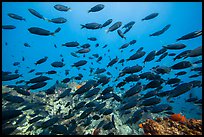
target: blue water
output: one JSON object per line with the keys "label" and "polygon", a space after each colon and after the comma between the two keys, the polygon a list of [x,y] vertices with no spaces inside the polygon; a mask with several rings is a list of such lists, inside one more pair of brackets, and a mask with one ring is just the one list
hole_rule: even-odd
{"label": "blue water", "polygon": [[[77,76],[79,72],[83,74],[83,78],[79,82],[93,78],[93,76],[89,76],[89,67],[98,68],[105,68],[109,62],[109,56],[112,59],[117,56],[121,59],[126,59],[135,52],[138,48],[143,47],[146,52],[145,56],[134,61],[126,62],[123,67],[121,64],[117,63],[106,69],[114,76],[109,83],[109,85],[116,86],[123,78],[119,79],[117,82],[113,82],[123,68],[127,66],[139,65],[143,65],[142,63],[147,54],[153,50],[160,50],[165,45],[175,43],[176,39],[184,35],[197,30],[202,30],[202,2],[115,2],[99,2],[105,5],[105,8],[101,11],[94,13],[86,13],[90,8],[99,3],[97,2],[55,2],[2,2],[2,25],[13,25],[17,28],[13,30],[2,30],[2,70],[14,72],[17,68],[19,70],[19,74],[23,74],[23,77],[10,81],[2,82],[3,85],[15,84],[15,82],[22,79],[27,81],[32,78],[36,77],[35,72],[45,72],[49,70],[56,70],[58,75],[49,75],[54,79],[49,81],[47,85],[43,88],[35,91],[46,89],[55,84],[56,80],[60,81],[67,77]],[[194,113],[201,112],[201,110],[193,104],[184,102],[190,92],[192,92],[200,99],[202,96],[202,88],[195,88],[183,95],[175,101],[174,107],[175,113],[181,112],[183,106],[184,108],[184,114],[188,117],[201,118]],[[82,45],[88,42],[91,46],[91,52],[87,53],[85,59],[81,54],[79,59],[70,55],[70,53],[79,50],[76,48],[71,48],[63,47],[60,45],[71,41],[78,41]],[[116,31],[107,33],[105,32],[111,25],[120,20],[123,24],[122,26],[131,21],[135,21],[135,24],[131,30],[125,34],[126,40],[121,38]],[[155,62],[159,57],[157,56],[154,60],[145,64],[145,67],[142,72],[150,71],[153,66],[160,65],[170,66],[181,61],[181,58],[173,62],[173,57],[168,56],[160,62]],[[168,52],[177,54],[188,49],[194,49],[202,44],[202,36],[196,38],[178,42],[187,45],[186,49],[178,50],[169,50]],[[31,27],[40,27],[54,32],[60,26],[62,30],[54,36],[40,36],[31,34],[27,29]],[[63,24],[56,24],[42,20],[32,15],[28,10],[28,8],[34,9],[48,19],[60,17],[65,17],[68,21]],[[114,19],[110,26],[96,30],[81,29],[80,24],[95,22],[103,24],[107,19]],[[191,75],[197,72],[190,72],[190,67],[185,70],[189,73],[180,77],[184,83],[193,80],[202,80],[202,76],[195,78],[187,78]],[[157,37],[149,37],[149,35],[163,28],[166,24],[171,24],[171,27],[163,34]],[[82,59],[89,61],[86,65],[82,67],[88,70],[73,68],[70,65]],[[61,68],[53,68],[50,64],[55,61],[61,61],[60,54],[63,54],[65,66]],[[57,4],[66,5],[72,9],[72,11],[64,12],[57,11],[53,6]],[[137,44],[131,45],[120,53],[119,47],[133,39],[137,40]],[[142,22],[141,19],[154,12],[158,12],[160,14],[154,19]],[[21,21],[10,18],[7,14],[10,13],[15,13],[25,18],[27,21]],[[97,53],[103,57],[100,64],[96,63],[95,59],[91,60],[87,59],[95,53]],[[161,77],[165,79],[176,77],[173,75],[181,70],[173,70],[169,74],[165,74]],[[34,63],[45,56],[48,56],[48,60],[44,63],[36,66]],[[198,57],[194,58],[187,58],[186,60],[193,62],[202,58],[203,57]],[[97,41],[93,42],[86,39],[89,37],[96,37]],[[20,66],[12,66],[15,61],[21,62]],[[70,74],[65,77],[65,70],[70,69]],[[131,83],[129,83],[124,86],[126,90],[130,88]],[[162,90],[166,90],[172,88],[169,86],[165,86]],[[30,48],[24,46],[24,42],[30,44]],[[198,111],[189,111],[189,108],[194,108]],[[28,73],[32,68],[36,70],[32,73]],[[105,44],[109,45],[105,49],[102,48]],[[95,47],[95,43],[99,43],[99,47]],[[24,63],[21,61],[23,56],[25,59]],[[136,49],[132,52],[129,52],[132,48]],[[145,85],[148,81],[142,81]],[[125,92],[118,89],[118,92]],[[57,48],[53,47],[56,43]],[[107,52],[109,48],[111,52]],[[107,56],[103,56],[105,52]],[[118,70],[114,69],[118,66]],[[94,64],[90,65],[92,61]],[[142,91],[144,94],[146,91]],[[7,42],[7,47],[5,44]]]}

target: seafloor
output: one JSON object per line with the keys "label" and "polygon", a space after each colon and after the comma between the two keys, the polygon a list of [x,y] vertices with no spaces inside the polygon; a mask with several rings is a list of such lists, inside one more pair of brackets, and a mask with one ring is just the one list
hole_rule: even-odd
{"label": "seafloor", "polygon": [[[95,135],[202,135],[202,120],[190,119],[181,119],[176,115],[173,116],[162,113],[156,114],[150,114],[141,118],[137,123],[133,124],[124,124],[131,115],[125,115],[121,116],[117,110],[120,103],[110,98],[104,101],[106,102],[105,108],[109,108],[113,109],[113,113],[106,115],[99,115],[98,112],[93,111],[83,118],[79,118],[86,108],[82,107],[77,110],[73,108],[79,103],[85,100],[86,104],[98,97],[96,96],[91,99],[83,99],[79,96],[67,96],[62,98],[58,98],[63,91],[68,88],[72,88],[71,94],[80,86],[75,82],[71,82],[67,85],[59,84],[54,93],[56,94],[46,95],[44,91],[40,92],[30,92],[30,96],[26,96],[18,93],[14,90],[5,86],[2,86],[2,111],[4,111],[12,109],[21,110],[22,114],[10,119],[4,120],[5,114],[3,112],[3,121],[2,128],[3,134],[18,135],[88,135],[86,134]],[[24,101],[17,102],[12,100],[8,101],[4,98],[8,93],[14,96],[18,96],[24,99]],[[115,127],[110,127],[110,123],[114,122],[114,126]],[[100,117],[93,119],[94,114]],[[131,109],[137,110],[137,106]],[[112,118],[114,114],[114,121]],[[102,125],[102,122],[104,127],[98,125]],[[104,126],[105,124],[108,126]]]}

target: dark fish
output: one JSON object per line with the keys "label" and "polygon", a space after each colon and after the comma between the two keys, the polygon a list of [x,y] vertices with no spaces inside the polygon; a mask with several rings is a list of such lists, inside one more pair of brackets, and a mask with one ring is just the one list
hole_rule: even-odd
{"label": "dark fish", "polygon": [[35,89],[41,88],[47,85],[47,83],[45,82],[39,82],[33,85],[29,86],[28,91],[30,89],[34,90]]}
{"label": "dark fish", "polygon": [[182,61],[178,63],[177,63],[172,66],[171,65],[171,69],[175,69],[175,70],[179,69],[183,69],[188,68],[192,66],[192,63],[188,61]]}
{"label": "dark fish", "polygon": [[121,30],[117,30],[118,35],[122,38],[126,39],[126,38],[122,32]]}
{"label": "dark fish", "polygon": [[131,75],[127,77],[126,77],[124,81],[129,82],[135,82],[141,79],[140,78],[138,75],[134,74]]}
{"label": "dark fish", "polygon": [[42,119],[44,119],[44,117],[39,115],[29,120],[28,123],[31,124],[36,122]]}
{"label": "dark fish", "polygon": [[158,16],[160,14],[158,13],[153,13],[149,15],[142,19],[142,21],[147,20],[153,19],[154,18]]}
{"label": "dark fish", "polygon": [[97,95],[100,90],[100,88],[94,88],[94,89],[87,91],[85,95],[84,94],[84,98],[89,98],[93,96],[93,95]]}
{"label": "dark fish", "polygon": [[158,36],[162,34],[169,29],[171,25],[169,24],[170,25],[166,25],[163,29],[149,35],[150,36]]}
{"label": "dark fish", "polygon": [[103,125],[103,129],[106,130],[112,130],[110,129],[114,128],[114,126],[111,120],[109,123],[108,121],[108,123]]}
{"label": "dark fish", "polygon": [[66,78],[62,80],[63,83],[67,83],[72,79],[68,78]]}
{"label": "dark fish", "polygon": [[179,85],[170,92],[168,97],[167,100],[168,100],[173,97],[176,97],[187,92],[192,89],[193,85],[192,83],[184,83]]}
{"label": "dark fish", "polygon": [[35,65],[44,63],[48,58],[46,55],[45,57],[39,60],[35,63]]}
{"label": "dark fish", "polygon": [[169,79],[164,83],[169,84],[175,84],[180,82],[181,80],[178,78],[173,78]]}
{"label": "dark fish", "polygon": [[81,119],[83,119],[87,117],[93,110],[93,108],[88,108],[78,117]]}
{"label": "dark fish", "polygon": [[81,49],[75,52],[76,53],[86,53],[90,52],[90,48],[84,48],[82,49]]}
{"label": "dark fish", "polygon": [[128,47],[129,45],[129,43],[126,43],[122,45],[119,49],[123,49]]}
{"label": "dark fish", "polygon": [[8,120],[19,116],[20,115],[24,113],[20,110],[16,110],[14,109],[10,110],[12,109],[8,110],[2,110],[2,120]]}
{"label": "dark fish", "polygon": [[100,74],[106,71],[107,70],[103,68],[101,69],[97,68],[95,72],[93,73],[96,74]]}
{"label": "dark fish", "polygon": [[128,23],[123,26],[122,28],[127,28],[132,27],[135,23],[135,21],[132,21]]}
{"label": "dark fish", "polygon": [[102,95],[106,95],[104,94],[109,93],[114,90],[114,88],[109,86],[108,87],[104,89],[101,93]]}
{"label": "dark fish", "polygon": [[121,81],[123,82],[119,82],[116,86],[116,88],[119,87],[119,88],[123,86],[128,82],[124,81]]}
{"label": "dark fish", "polygon": [[145,48],[141,47],[135,52],[140,52]]}
{"label": "dark fish", "polygon": [[87,62],[86,60],[81,60],[77,62],[72,65],[72,67],[77,67],[85,65]]}
{"label": "dark fish", "polygon": [[194,64],[198,64],[202,63],[202,59],[194,62],[192,63]]}
{"label": "dark fish", "polygon": [[54,47],[57,48],[57,46],[58,45],[54,44]]}
{"label": "dark fish", "polygon": [[95,41],[98,40],[94,37],[89,37],[91,38],[86,38],[91,41]]}
{"label": "dark fish", "polygon": [[132,117],[129,119],[131,119],[131,123],[135,123],[139,121],[142,117],[144,115],[142,115],[144,112],[144,110],[140,109],[134,112]]}
{"label": "dark fish", "polygon": [[117,63],[124,63],[124,61],[126,60],[122,59]]}
{"label": "dark fish", "polygon": [[109,67],[110,65],[110,67],[114,65],[116,62],[117,64],[117,62],[119,58],[116,56],[116,58],[115,58],[108,63],[107,67]]}
{"label": "dark fish", "polygon": [[196,67],[191,69],[191,71],[202,71],[202,66],[200,67]]}
{"label": "dark fish", "polygon": [[36,77],[32,79],[30,79],[30,80],[26,82],[26,84],[33,83],[43,82],[49,80],[53,79],[46,76],[39,76],[37,77]]}
{"label": "dark fish", "polygon": [[26,21],[26,19],[18,15],[12,13],[8,13],[8,16],[14,19],[18,20],[22,20]]}
{"label": "dark fish", "polygon": [[168,55],[168,52],[163,53],[161,56],[160,56],[158,60],[155,61],[158,62],[159,62]]}
{"label": "dark fish", "polygon": [[102,83],[102,87],[103,86],[108,83],[108,82],[112,79],[106,76],[101,76],[103,77],[100,77],[97,83],[100,84]]}
{"label": "dark fish", "polygon": [[148,54],[143,62],[143,63],[152,61],[155,57],[156,51],[157,50],[154,50],[152,51]]}
{"label": "dark fish", "polygon": [[189,78],[193,78],[201,76],[202,75],[196,74],[192,74],[194,75],[189,76]]}
{"label": "dark fish", "polygon": [[198,36],[202,35],[202,30],[198,31],[195,31],[185,35],[177,39],[176,41],[182,40],[186,40],[198,37]]}
{"label": "dark fish", "polygon": [[165,74],[165,73],[169,74],[171,72],[171,68],[170,67],[162,66],[155,66],[157,67],[153,67],[152,69],[155,73],[160,74]]}
{"label": "dark fish", "polygon": [[55,31],[55,33],[58,33],[61,29],[59,26]]}
{"label": "dark fish", "polygon": [[52,63],[51,62],[51,66],[58,68],[60,68],[66,65],[62,62],[56,61]]}
{"label": "dark fish", "polygon": [[6,97],[5,95],[5,100],[9,101],[13,103],[21,103],[25,101],[22,97],[18,96],[8,95]]}
{"label": "dark fish", "polygon": [[20,65],[20,62],[15,62],[14,61],[13,66],[17,66]]}
{"label": "dark fish", "polygon": [[160,50],[156,52],[155,56],[161,55],[162,54],[166,52],[167,50],[167,48],[161,48]]}
{"label": "dark fish", "polygon": [[55,134],[64,134],[68,132],[68,131],[65,125],[53,125],[53,127],[51,127],[51,132]]}
{"label": "dark fish", "polygon": [[99,120],[100,118],[100,116],[96,115],[95,114],[92,118],[95,120]]}
{"label": "dark fish", "polygon": [[172,50],[177,50],[182,49],[186,47],[186,45],[179,43],[175,43],[177,44],[171,44],[164,46],[161,47]]}
{"label": "dark fish", "polygon": [[175,74],[177,76],[184,75],[188,72],[185,71],[181,71]]}
{"label": "dark fish", "polygon": [[175,53],[169,53],[168,56],[175,56],[177,54]]}
{"label": "dark fish", "polygon": [[71,10],[71,8],[69,8],[66,6],[60,4],[56,4],[54,7],[56,10],[61,11],[65,11],[66,12]]}
{"label": "dark fish", "polygon": [[52,71],[47,71],[46,74],[56,74],[58,72],[54,70],[50,70]]}
{"label": "dark fish", "polygon": [[113,109],[105,109],[105,112],[104,110],[103,115],[108,115],[112,113],[113,111]]}
{"label": "dark fish", "polygon": [[186,50],[182,52],[172,59],[175,61],[177,59],[179,59],[187,57],[187,55],[192,51],[190,50]]}
{"label": "dark fish", "polygon": [[35,75],[41,75],[45,72],[36,72]]}
{"label": "dark fish", "polygon": [[28,43],[24,43],[24,46],[27,47],[31,47]]}
{"label": "dark fish", "polygon": [[58,24],[61,24],[67,22],[67,19],[66,19],[62,17],[57,17],[59,18],[54,18],[48,21],[50,22]]}
{"label": "dark fish", "polygon": [[168,96],[173,90],[166,90],[168,91],[164,91],[157,93],[157,96],[160,97]]}
{"label": "dark fish", "polygon": [[143,95],[144,96],[140,99],[143,99],[151,97],[157,95],[158,91],[156,90],[152,90]]}
{"label": "dark fish", "polygon": [[95,61],[98,62],[102,60],[102,56],[101,56]]}
{"label": "dark fish", "polygon": [[47,30],[37,27],[32,27],[28,29],[29,32],[33,34],[45,36],[49,36],[50,35],[54,36],[55,33],[59,32],[60,27],[59,29],[58,27],[55,31],[56,32],[51,32]]}
{"label": "dark fish", "polygon": [[101,28],[102,25],[98,23],[88,23],[84,25],[81,24],[81,29],[85,28],[88,29],[97,29]]}
{"label": "dark fish", "polygon": [[107,20],[101,27],[101,28],[104,27],[105,27],[112,23],[113,20],[111,19]]}
{"label": "dark fish", "polygon": [[98,47],[99,46],[98,42],[95,46],[96,47]]}
{"label": "dark fish", "polygon": [[18,84],[25,82],[25,80],[20,80],[15,83]]}
{"label": "dark fish", "polygon": [[185,57],[184,56],[184,60],[185,58],[189,57],[195,57],[202,56],[202,46],[200,46],[192,50],[188,53],[187,52],[187,56]]}
{"label": "dark fish", "polygon": [[146,99],[143,101],[142,102],[139,106],[149,106],[157,104],[161,102],[161,99],[156,97],[154,97]]}
{"label": "dark fish", "polygon": [[88,13],[91,12],[97,12],[102,10],[105,6],[102,4],[97,4],[97,5],[93,7],[89,10],[88,9]]}
{"label": "dark fish", "polygon": [[22,57],[22,61],[25,61],[25,59],[26,58]]}
{"label": "dark fish", "polygon": [[78,110],[83,107],[86,103],[87,102],[83,101],[79,103],[72,109]]}
{"label": "dark fish", "polygon": [[96,82],[95,80],[90,80],[85,83],[87,84],[85,84],[75,91],[73,95],[74,97],[76,94],[80,94],[84,93],[89,90],[93,87],[95,87],[93,86],[97,83]]}
{"label": "dark fish", "polygon": [[140,82],[137,83],[137,84],[132,87],[124,93],[124,98],[127,97],[133,96],[134,95],[138,93],[142,90],[142,87]]}
{"label": "dark fish", "polygon": [[64,98],[65,96],[69,96],[71,91],[71,88],[70,88],[68,89],[67,89],[61,93],[58,97],[58,101],[60,98]]}
{"label": "dark fish", "polygon": [[42,123],[41,127],[44,128],[50,127],[51,126],[55,124],[59,119],[58,117],[53,117],[55,118],[50,118],[50,119]]}
{"label": "dark fish", "polygon": [[28,73],[31,73],[35,71],[35,69],[31,69]]}
{"label": "dark fish", "polygon": [[92,56],[94,56],[96,58],[100,57],[99,56],[99,54],[92,54]]}
{"label": "dark fish", "polygon": [[76,42],[68,42],[64,44],[62,44],[62,46],[71,47],[76,47],[80,44],[79,43],[75,41]]}
{"label": "dark fish", "polygon": [[2,25],[2,29],[14,29],[17,28],[13,25]]}
{"label": "dark fish", "polygon": [[76,53],[72,52],[70,54],[75,57],[79,58],[79,57]]}
{"label": "dark fish", "polygon": [[45,18],[39,13],[33,9],[30,8],[28,9],[30,13],[39,18],[45,20],[49,20]]}
{"label": "dark fish", "polygon": [[136,43],[138,41],[135,40],[133,40],[128,43],[131,45],[132,45]]}
{"label": "dark fish", "polygon": [[150,110],[152,114],[153,113],[159,113],[166,110],[170,107],[172,107],[170,105],[166,104],[158,104],[160,105],[156,105]]}
{"label": "dark fish", "polygon": [[146,53],[145,51],[139,51],[137,52],[131,56],[127,59],[126,60],[126,61],[139,59],[139,58],[143,57]]}
{"label": "dark fish", "polygon": [[2,81],[8,81],[16,79],[20,77],[22,77],[22,75],[18,74],[10,74],[8,75],[2,75]]}
{"label": "dark fish", "polygon": [[187,99],[186,98],[185,102],[194,102],[198,100],[198,98],[197,97],[193,98],[194,97]]}
{"label": "dark fish", "polygon": [[135,66],[127,67],[126,67],[122,70],[121,74],[129,74],[136,73],[142,70],[144,68],[142,66],[136,65]]}
{"label": "dark fish", "polygon": [[122,24],[123,23],[119,21],[119,22],[114,23],[107,31],[108,32],[106,33],[111,32],[119,28]]}
{"label": "dark fish", "polygon": [[160,86],[163,82],[162,80],[153,80],[151,81],[145,86],[144,90],[150,88],[156,88]]}
{"label": "dark fish", "polygon": [[123,34],[127,34],[125,33],[129,32],[129,30],[133,27],[131,26],[127,28],[126,28]]}

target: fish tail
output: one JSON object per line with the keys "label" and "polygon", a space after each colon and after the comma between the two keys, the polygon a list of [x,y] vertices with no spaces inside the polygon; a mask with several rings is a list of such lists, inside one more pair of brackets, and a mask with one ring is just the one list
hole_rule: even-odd
{"label": "fish tail", "polygon": [[92,11],[89,10],[86,12],[90,13]]}
{"label": "fish tail", "polygon": [[55,36],[55,32],[51,32],[53,33],[50,33],[50,35]]}
{"label": "fish tail", "polygon": [[50,22],[52,21],[47,18],[43,18],[45,21]]}
{"label": "fish tail", "polygon": [[146,20],[144,19],[140,20],[142,21]]}
{"label": "fish tail", "polygon": [[84,27],[86,26],[81,24],[81,29],[86,28]]}
{"label": "fish tail", "polygon": [[180,38],[175,40],[177,41],[175,42],[182,40]]}
{"label": "fish tail", "polygon": [[23,18],[24,21],[27,21],[25,20],[27,19]]}

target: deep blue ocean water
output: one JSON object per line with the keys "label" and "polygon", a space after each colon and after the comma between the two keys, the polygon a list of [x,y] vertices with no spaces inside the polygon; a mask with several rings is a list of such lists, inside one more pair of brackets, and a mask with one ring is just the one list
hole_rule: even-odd
{"label": "deep blue ocean water", "polygon": [[[86,13],[90,8],[99,3],[97,2],[25,2],[2,2],[2,25],[13,25],[17,28],[13,30],[2,30],[2,70],[14,72],[17,68],[19,70],[19,74],[23,74],[23,76],[15,80],[1,82],[4,85],[12,85],[19,80],[27,80],[36,77],[35,72],[44,72],[50,70],[55,70],[59,73],[48,76],[54,79],[47,82],[49,83],[43,88],[35,91],[46,89],[55,84],[56,80],[60,81],[67,77],[77,76],[79,72],[83,74],[83,78],[80,82],[93,78],[93,76],[89,76],[89,67],[98,68],[105,68],[110,61],[108,55],[112,59],[117,56],[120,59],[126,59],[135,52],[128,52],[134,48],[136,52],[139,47],[144,47],[145,56],[134,61],[125,62],[124,66],[118,63],[106,69],[115,77],[117,77],[120,71],[126,66],[143,65],[143,61],[147,54],[153,50],[160,50],[165,45],[175,43],[177,38],[184,35],[197,30],[202,30],[202,2],[115,2],[99,2],[105,5],[104,9],[98,12],[92,13]],[[192,90],[180,96],[180,98],[175,100],[173,107],[176,114],[182,112],[188,118],[194,117],[200,119],[202,116],[195,113],[203,111],[198,107],[193,104],[184,102],[185,100],[190,92],[191,92],[200,99],[202,96],[202,88],[193,88]],[[71,41],[76,41],[80,43],[80,45],[87,43],[91,44],[91,51],[87,53],[85,58],[81,54],[79,58],[75,58],[69,54],[79,49],[75,48],[62,47],[61,44]],[[111,25],[117,21],[121,21],[123,25],[122,26],[131,21],[135,21],[133,28],[127,33],[125,35],[127,39],[122,39],[117,33],[117,31],[107,33],[105,32]],[[168,56],[160,62],[155,62],[159,57],[157,56],[154,60],[145,64],[145,68],[141,72],[149,72],[151,67],[159,65],[170,66],[181,61],[183,59],[179,59],[173,62],[173,57]],[[170,50],[167,52],[176,54],[188,49],[194,49],[202,44],[202,36],[196,38],[178,42],[187,45],[186,49],[178,50]],[[31,34],[27,29],[31,27],[40,27],[54,32],[59,27],[61,27],[61,31],[53,36],[40,36]],[[32,15],[28,10],[28,8],[34,9],[48,19],[60,17],[66,18],[67,22],[63,24],[56,24],[42,20]],[[81,29],[80,24],[95,22],[103,24],[107,19],[114,19],[110,26],[96,30]],[[190,68],[184,69],[188,72],[185,76],[180,76],[182,82],[188,82],[192,80],[202,80],[201,76],[194,78],[187,78],[196,72],[190,72]],[[157,37],[150,37],[148,35],[162,29],[166,24],[171,24],[171,27],[163,34]],[[86,70],[74,68],[70,66],[83,58],[89,62],[81,68],[86,68]],[[60,54],[63,54],[65,66],[61,68],[53,68],[50,64],[55,61],[61,61]],[[57,11],[54,7],[57,3],[71,7],[72,11],[64,12]],[[128,42],[135,39],[137,40],[136,44],[132,45],[120,52],[119,47]],[[95,53],[97,53],[103,57],[100,64],[96,63],[95,59],[91,60],[87,59]],[[9,13],[14,13],[23,17],[27,20],[25,21],[21,21],[10,18],[7,14]],[[151,20],[141,21],[141,19],[154,12],[160,13],[157,17]],[[165,79],[176,77],[174,74],[181,70],[173,70],[169,74],[165,74],[161,77]],[[44,63],[36,66],[34,63],[45,56],[48,56],[48,60]],[[123,78],[119,79],[117,82],[113,82],[116,78],[112,78],[108,85],[116,86]],[[194,58],[187,58],[186,60],[193,62],[202,58],[203,57],[198,57]],[[98,39],[95,42],[87,40],[88,37],[95,37]],[[132,83],[129,83],[124,86],[125,90],[129,89]],[[65,77],[65,70],[70,69],[70,74]],[[12,66],[15,61],[22,63],[18,66]],[[163,91],[171,88],[169,85],[164,86]],[[28,43],[32,47],[25,47],[23,43]],[[95,43],[99,43],[100,47],[95,47]],[[27,73],[32,69],[36,70],[32,73]],[[105,49],[102,48],[105,44],[109,45]],[[148,82],[141,80],[142,84],[146,84]],[[116,92],[125,92],[118,89]],[[150,90],[142,91],[143,94]],[[22,57],[26,60],[22,62]],[[57,48],[53,47],[56,43]],[[4,45],[7,41],[8,45]],[[107,52],[109,48],[111,52]],[[107,56],[103,56],[105,52]],[[94,65],[90,65],[92,61]],[[119,67],[116,71],[115,67]],[[192,112],[190,108],[194,109]]]}

